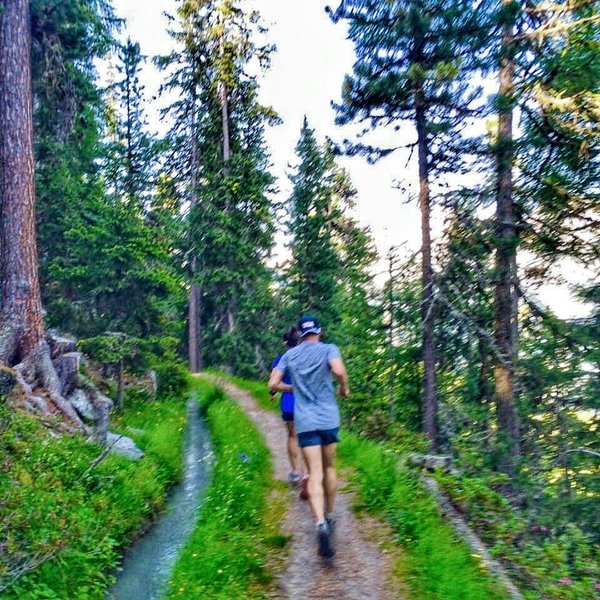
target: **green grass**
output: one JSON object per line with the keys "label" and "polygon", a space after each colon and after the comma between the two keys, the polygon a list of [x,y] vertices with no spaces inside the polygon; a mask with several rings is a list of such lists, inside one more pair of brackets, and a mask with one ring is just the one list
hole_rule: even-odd
{"label": "green grass", "polygon": [[219,387],[200,380],[197,384],[203,412],[206,416],[211,433],[215,455],[215,464],[212,482],[200,512],[196,528],[178,559],[167,596],[168,598],[239,599],[267,598],[273,576],[269,554],[281,555],[288,539],[278,533],[285,509],[284,495],[281,487],[273,481],[269,453],[261,436],[241,409],[224,395]]}
{"label": "green grass", "polygon": [[[5,585],[13,579],[11,574],[30,559],[42,560],[37,568],[19,578],[0,594],[3,599],[49,599],[90,600],[104,598],[106,589],[113,579],[110,574],[119,561],[120,549],[134,538],[150,517],[164,505],[168,490],[181,474],[181,452],[186,410],[184,401],[133,402],[110,428],[134,437],[146,454],[141,460],[133,462],[121,456],[111,455],[90,470],[91,463],[100,454],[101,448],[85,442],[82,437],[66,436],[55,438],[33,418],[0,404],[0,464],[2,468],[0,483],[0,538],[6,544],[0,545],[0,581]],[[140,435],[133,435],[126,430],[128,426],[145,430]]]}
{"label": "green grass", "polygon": [[358,488],[360,505],[369,512],[388,521],[404,549],[396,569],[397,573],[404,578],[416,598],[447,600],[487,600],[508,597],[489,578],[482,569],[480,563],[463,543],[456,539],[452,530],[439,515],[434,501],[422,488],[416,474],[398,466],[398,458],[396,454],[386,450],[383,446],[350,433],[345,433],[339,448],[339,456],[342,462],[352,468],[354,485]]}

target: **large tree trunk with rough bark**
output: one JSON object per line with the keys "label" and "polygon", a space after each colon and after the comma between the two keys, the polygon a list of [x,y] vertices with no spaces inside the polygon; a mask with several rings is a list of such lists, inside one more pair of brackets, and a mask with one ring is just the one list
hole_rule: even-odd
{"label": "large tree trunk with rough bark", "polygon": [[515,464],[520,452],[519,420],[515,402],[515,390],[516,324],[517,314],[514,300],[515,296],[517,236],[514,206],[512,173],[514,156],[513,143],[513,106],[512,101],[514,73],[514,64],[511,51],[514,44],[512,22],[503,25],[502,40],[502,51],[499,76],[499,98],[498,133],[496,145],[496,168],[497,176],[496,199],[496,243],[495,264],[496,276],[494,322],[495,342],[498,350],[494,366],[495,397],[500,443],[503,450],[502,470],[510,475],[514,474]]}
{"label": "large tree trunk with rough bark", "polygon": [[437,402],[436,379],[436,361],[433,310],[434,295],[433,290],[433,273],[431,249],[430,214],[431,207],[425,108],[422,90],[417,90],[416,97],[416,121],[419,174],[419,203],[421,214],[422,242],[422,303],[421,308],[422,314],[423,336],[422,343],[424,370],[423,387],[423,429],[434,449],[437,445]]}
{"label": "large tree trunk with rough bark", "polygon": [[19,362],[36,349],[43,340],[44,333],[40,290],[38,276],[37,251],[35,228],[35,205],[30,48],[29,0],[8,0],[0,4],[4,12],[0,17],[0,137],[0,147],[2,219],[0,233],[0,254],[2,262],[1,294],[2,334],[0,341],[0,363]]}
{"label": "large tree trunk with rough bark", "polygon": [[70,403],[61,394],[61,384],[51,359],[49,346],[45,340],[36,243],[31,66],[31,42],[29,0],[4,0],[0,5],[0,196],[1,207],[0,236],[0,365],[13,368],[23,404],[43,414],[58,410],[69,424],[81,428],[82,422]]}

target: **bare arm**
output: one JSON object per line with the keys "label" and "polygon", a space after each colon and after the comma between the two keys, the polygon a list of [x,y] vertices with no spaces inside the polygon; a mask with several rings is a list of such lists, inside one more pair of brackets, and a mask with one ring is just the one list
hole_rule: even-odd
{"label": "bare arm", "polygon": [[268,384],[269,391],[273,394],[280,392],[292,392],[293,390],[292,386],[283,382],[284,373],[278,369],[274,368],[271,373]]}
{"label": "bare arm", "polygon": [[340,387],[340,397],[346,397],[349,395],[348,378],[346,368],[341,358],[334,358],[329,360],[329,363],[332,373],[339,383]]}

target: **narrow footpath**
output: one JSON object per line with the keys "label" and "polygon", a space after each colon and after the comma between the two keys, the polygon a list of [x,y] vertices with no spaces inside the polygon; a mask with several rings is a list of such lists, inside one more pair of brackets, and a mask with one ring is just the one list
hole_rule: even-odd
{"label": "narrow footpath", "polygon": [[[369,539],[369,521],[356,518],[352,510],[352,493],[344,490],[344,482],[340,481],[340,487],[336,507],[337,522],[333,540],[337,555],[332,560],[326,561],[317,555],[313,520],[308,502],[299,499],[297,489],[290,489],[283,533],[292,536],[291,548],[286,571],[277,577],[277,598],[292,600],[398,600],[402,597],[388,588],[391,579],[392,565],[389,556],[375,543]],[[278,415],[261,409],[251,395],[228,382],[215,377],[206,377],[218,385],[245,410],[264,437],[271,453],[275,478],[286,482],[289,469],[285,443],[285,430]]]}

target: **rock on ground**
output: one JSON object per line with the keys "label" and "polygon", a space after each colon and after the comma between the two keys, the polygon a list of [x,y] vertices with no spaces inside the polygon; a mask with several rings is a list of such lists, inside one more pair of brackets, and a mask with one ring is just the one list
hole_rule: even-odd
{"label": "rock on ground", "polygon": [[131,438],[111,432],[108,432],[107,437],[107,446],[110,447],[110,451],[114,453],[120,454],[132,460],[137,460],[143,457],[144,455],[143,451],[139,449]]}

